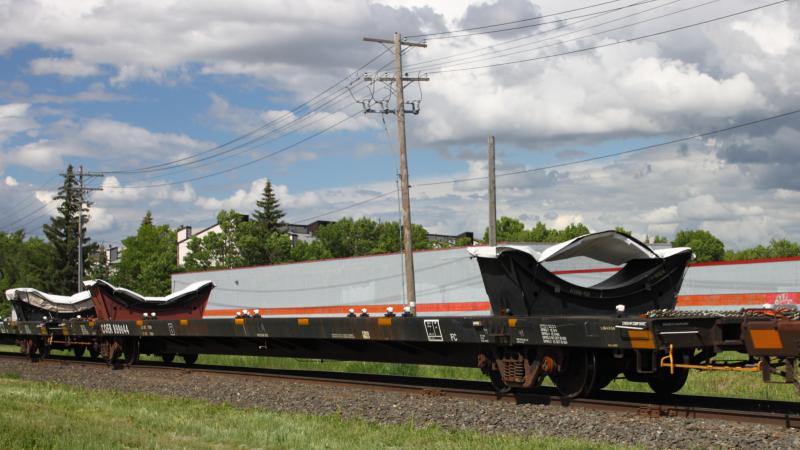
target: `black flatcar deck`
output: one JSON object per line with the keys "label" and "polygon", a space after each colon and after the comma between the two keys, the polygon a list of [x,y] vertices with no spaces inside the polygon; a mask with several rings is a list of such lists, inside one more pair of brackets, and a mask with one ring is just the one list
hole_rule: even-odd
{"label": "black flatcar deck", "polygon": [[0,322],[0,340],[21,343],[23,351],[44,356],[52,348],[87,348],[110,361],[120,359],[133,364],[140,353],[162,355],[166,358],[178,354],[191,363],[198,354],[230,354],[446,365],[482,368],[499,387],[534,387],[548,374],[564,387],[565,395],[579,395],[600,388],[622,373],[631,380],[648,382],[655,390],[674,391],[682,386],[689,368],[712,367],[705,363],[718,352],[732,350],[748,355],[750,364],[734,370],[762,371],[767,379],[772,374],[790,372],[786,382],[796,382],[794,371],[800,339],[800,322],[766,315],[717,316],[701,315],[695,317],[616,317],[606,316],[470,317],[242,318],[218,319],[107,321],[80,319],[58,322]]}

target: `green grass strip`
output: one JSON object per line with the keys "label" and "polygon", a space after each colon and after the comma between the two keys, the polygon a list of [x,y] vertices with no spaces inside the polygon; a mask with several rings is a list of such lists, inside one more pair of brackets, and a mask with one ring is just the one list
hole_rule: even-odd
{"label": "green grass strip", "polygon": [[60,384],[22,380],[12,372],[0,375],[0,448],[51,449],[75,449],[138,448],[154,449],[175,448],[208,449],[371,449],[394,448],[456,449],[471,448],[502,449],[600,449],[612,447],[576,440],[446,430],[433,426],[417,427],[412,424],[380,425],[336,415],[319,416],[272,412],[189,399],[146,394],[87,389]]}

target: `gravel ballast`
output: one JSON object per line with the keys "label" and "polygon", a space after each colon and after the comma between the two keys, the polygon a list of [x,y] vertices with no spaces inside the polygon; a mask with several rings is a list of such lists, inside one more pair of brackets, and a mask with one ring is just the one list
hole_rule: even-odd
{"label": "gravel ballast", "polygon": [[631,414],[526,404],[516,405],[503,402],[464,400],[414,394],[251,377],[183,371],[170,371],[142,368],[112,371],[108,367],[57,363],[31,363],[26,360],[0,359],[0,373],[16,374],[25,379],[56,382],[93,389],[109,389],[195,398],[240,406],[295,413],[333,414],[362,419],[376,423],[401,423],[411,421],[419,426],[433,424],[446,428],[573,438],[620,445],[653,448],[760,448],[779,449],[800,448],[800,430],[754,424],[744,424],[712,420],[677,418],[648,418]]}

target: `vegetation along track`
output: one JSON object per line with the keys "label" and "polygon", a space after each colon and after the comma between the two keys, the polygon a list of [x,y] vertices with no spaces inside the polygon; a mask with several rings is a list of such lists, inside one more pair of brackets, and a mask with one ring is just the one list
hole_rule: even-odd
{"label": "vegetation along track", "polygon": [[[555,389],[542,387],[533,392],[497,394],[488,382],[355,373],[253,368],[212,365],[193,365],[189,367],[183,364],[146,361],[139,361],[129,369],[139,368],[209,373],[260,378],[271,378],[308,383],[333,384],[380,390],[387,390],[448,398],[464,398],[495,401],[504,401],[518,404],[525,403],[569,407],[576,407],[638,414],[644,417],[680,417],[700,419],[714,419],[800,428],[800,403],[796,402],[680,395],[665,397],[640,392],[602,391],[591,396],[567,400],[558,395]],[[37,363],[64,365],[77,364],[106,366],[104,361],[53,355]],[[25,355],[9,352],[0,352],[0,358],[23,359]]]}

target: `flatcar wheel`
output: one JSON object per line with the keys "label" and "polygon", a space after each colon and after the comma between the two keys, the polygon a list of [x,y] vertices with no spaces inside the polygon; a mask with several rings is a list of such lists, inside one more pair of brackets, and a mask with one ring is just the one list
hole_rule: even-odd
{"label": "flatcar wheel", "polygon": [[73,349],[76,358],[80,359],[84,356],[86,349],[86,347],[80,346],[75,346]]}
{"label": "flatcar wheel", "polygon": [[198,354],[181,354],[180,356],[183,358],[186,365],[191,365],[195,364],[198,358]]}
{"label": "flatcar wheel", "polygon": [[595,356],[596,370],[595,368],[596,373],[594,382],[591,388],[591,392],[597,392],[608,386],[619,374],[620,370],[608,356],[598,355]]}
{"label": "flatcar wheel", "polygon": [[166,363],[171,363],[173,362],[176,355],[174,354],[161,354],[160,356],[162,360]]}
{"label": "flatcar wheel", "polygon": [[492,370],[489,374],[490,382],[492,386],[495,390],[498,395],[505,394],[511,391],[512,388],[505,383],[502,379],[500,372],[496,370]]}
{"label": "flatcar wheel", "polygon": [[106,338],[101,341],[100,346],[100,356],[105,360],[108,365],[117,368],[117,359],[121,356],[122,352],[122,348],[120,344],[117,340]]}
{"label": "flatcar wheel", "polygon": [[575,398],[583,394],[591,392],[596,378],[595,361],[595,353],[583,350],[572,350],[566,356],[563,364],[559,371],[550,375],[550,377],[561,395],[565,398]]}
{"label": "flatcar wheel", "polygon": [[136,363],[138,361],[139,353],[139,341],[135,339],[128,339],[122,343],[122,350],[124,358],[124,362],[126,366],[129,366]]}
{"label": "flatcar wheel", "polygon": [[93,347],[89,347],[88,349],[89,357],[92,359],[97,359],[99,355],[99,352]]}
{"label": "flatcar wheel", "polygon": [[[653,375],[649,376],[647,382],[651,389],[658,395],[664,396],[673,394],[681,389],[685,384],[688,377],[689,369],[675,368],[672,375],[668,367],[660,367]],[[689,358],[687,354],[675,355],[676,362],[688,363]]]}
{"label": "flatcar wheel", "polygon": [[37,361],[38,359],[37,355],[38,349],[38,344],[36,338],[27,338],[22,341],[21,348],[23,353],[32,361]]}

